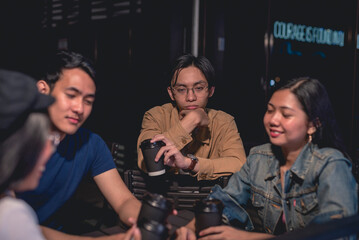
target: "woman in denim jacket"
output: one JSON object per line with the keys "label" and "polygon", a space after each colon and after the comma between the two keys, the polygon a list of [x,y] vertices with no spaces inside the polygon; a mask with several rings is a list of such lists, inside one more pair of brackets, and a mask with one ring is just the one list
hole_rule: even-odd
{"label": "woman in denim jacket", "polygon": [[[314,222],[318,223],[357,214],[357,184],[351,172],[351,165],[340,137],[329,98],[324,87],[318,80],[309,78],[299,78],[291,81],[274,93],[269,102],[263,121],[270,143],[252,148],[246,162],[240,171],[235,173],[231,178],[227,186],[223,189],[216,185],[212,190],[210,198],[220,199],[224,203],[223,217],[232,225],[246,230],[225,226],[211,227],[200,232],[199,236],[209,235],[200,239],[254,239],[269,238],[282,233],[302,228]],[[195,239],[194,234],[185,227],[177,231],[179,239]]]}

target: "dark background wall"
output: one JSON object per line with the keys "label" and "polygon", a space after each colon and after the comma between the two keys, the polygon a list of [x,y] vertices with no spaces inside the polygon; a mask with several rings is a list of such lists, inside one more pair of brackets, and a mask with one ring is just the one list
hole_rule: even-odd
{"label": "dark background wall", "polygon": [[[98,74],[98,91],[93,113],[84,125],[99,134],[107,141],[114,141],[125,144],[130,161],[135,158],[136,142],[143,114],[149,108],[169,101],[166,90],[168,79],[166,75],[170,64],[178,55],[191,51],[192,0],[144,0],[140,1],[106,0],[32,0],[5,0],[0,3],[0,67],[23,71],[39,79],[42,66],[48,55],[62,48],[80,52],[94,61]],[[261,123],[267,101],[273,89],[270,85],[270,80],[275,80],[279,83],[298,76],[311,76],[320,79],[327,87],[349,150],[355,160],[358,143],[358,96],[357,50],[356,46],[357,36],[358,0],[315,1],[303,0],[299,1],[271,0],[252,1],[234,0],[200,0],[199,54],[207,56],[215,67],[217,75],[216,91],[208,106],[224,110],[234,116],[245,145],[247,149],[267,140]],[[271,44],[265,44],[265,36],[273,36],[273,25],[275,21],[291,22],[297,24],[340,30],[345,32],[345,43],[343,47],[324,45],[272,38]]]}

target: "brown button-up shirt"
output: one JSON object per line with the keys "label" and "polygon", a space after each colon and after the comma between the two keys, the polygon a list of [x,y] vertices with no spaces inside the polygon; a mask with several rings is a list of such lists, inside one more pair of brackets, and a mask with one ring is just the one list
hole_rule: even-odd
{"label": "brown button-up shirt", "polygon": [[202,128],[189,134],[183,129],[179,119],[179,114],[177,108],[170,103],[155,107],[147,111],[144,115],[142,123],[142,129],[137,141],[138,163],[139,168],[146,171],[146,168],[143,159],[142,151],[139,147],[142,141],[153,137],[158,134],[164,134],[167,138],[171,140],[180,151],[193,154],[198,158],[200,165],[200,169],[196,175],[198,180],[212,180],[222,176],[230,175],[235,172],[240,170],[246,159],[245,151],[234,118],[225,112],[211,109],[206,109],[210,120],[208,127]]}

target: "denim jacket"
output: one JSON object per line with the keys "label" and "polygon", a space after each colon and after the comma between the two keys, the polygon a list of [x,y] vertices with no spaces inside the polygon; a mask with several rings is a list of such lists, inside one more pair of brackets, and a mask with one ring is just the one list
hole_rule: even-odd
{"label": "denim jacket", "polygon": [[252,148],[246,162],[240,171],[235,173],[231,178],[227,186],[223,189],[217,185],[213,188],[209,197],[221,200],[224,205],[223,216],[230,222],[239,222],[245,230],[254,230],[254,225],[250,215],[246,208],[248,204],[252,206],[256,215],[260,221],[262,231],[273,234],[277,225],[284,214],[286,231],[292,231],[306,226],[311,222],[324,222],[336,218],[357,214],[357,184],[351,172],[351,162],[342,155],[338,150],[331,148],[319,148],[315,145],[310,143],[305,146],[290,169],[286,172],[283,191],[280,179],[280,161],[276,156],[280,155],[275,153],[278,148],[270,144],[266,144]]}

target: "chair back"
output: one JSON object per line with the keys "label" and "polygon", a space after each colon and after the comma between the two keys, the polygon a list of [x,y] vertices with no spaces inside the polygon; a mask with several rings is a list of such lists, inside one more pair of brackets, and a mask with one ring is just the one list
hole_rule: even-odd
{"label": "chair back", "polygon": [[207,197],[212,187],[217,184],[224,188],[227,184],[230,176],[221,177],[215,180],[203,180],[199,181],[195,178],[189,175],[167,173],[161,176],[155,177],[150,177],[145,173],[137,169],[127,169],[124,174],[124,182],[137,199],[142,200],[145,193],[149,192],[162,194],[167,199],[172,202],[175,209],[180,210],[193,210],[193,206],[196,200],[200,200]]}
{"label": "chair back", "polygon": [[126,156],[125,150],[125,146],[117,142],[107,142],[107,144],[109,148],[116,166],[116,168],[121,176],[122,178],[124,175],[125,170],[128,168],[128,167],[125,160]]}

